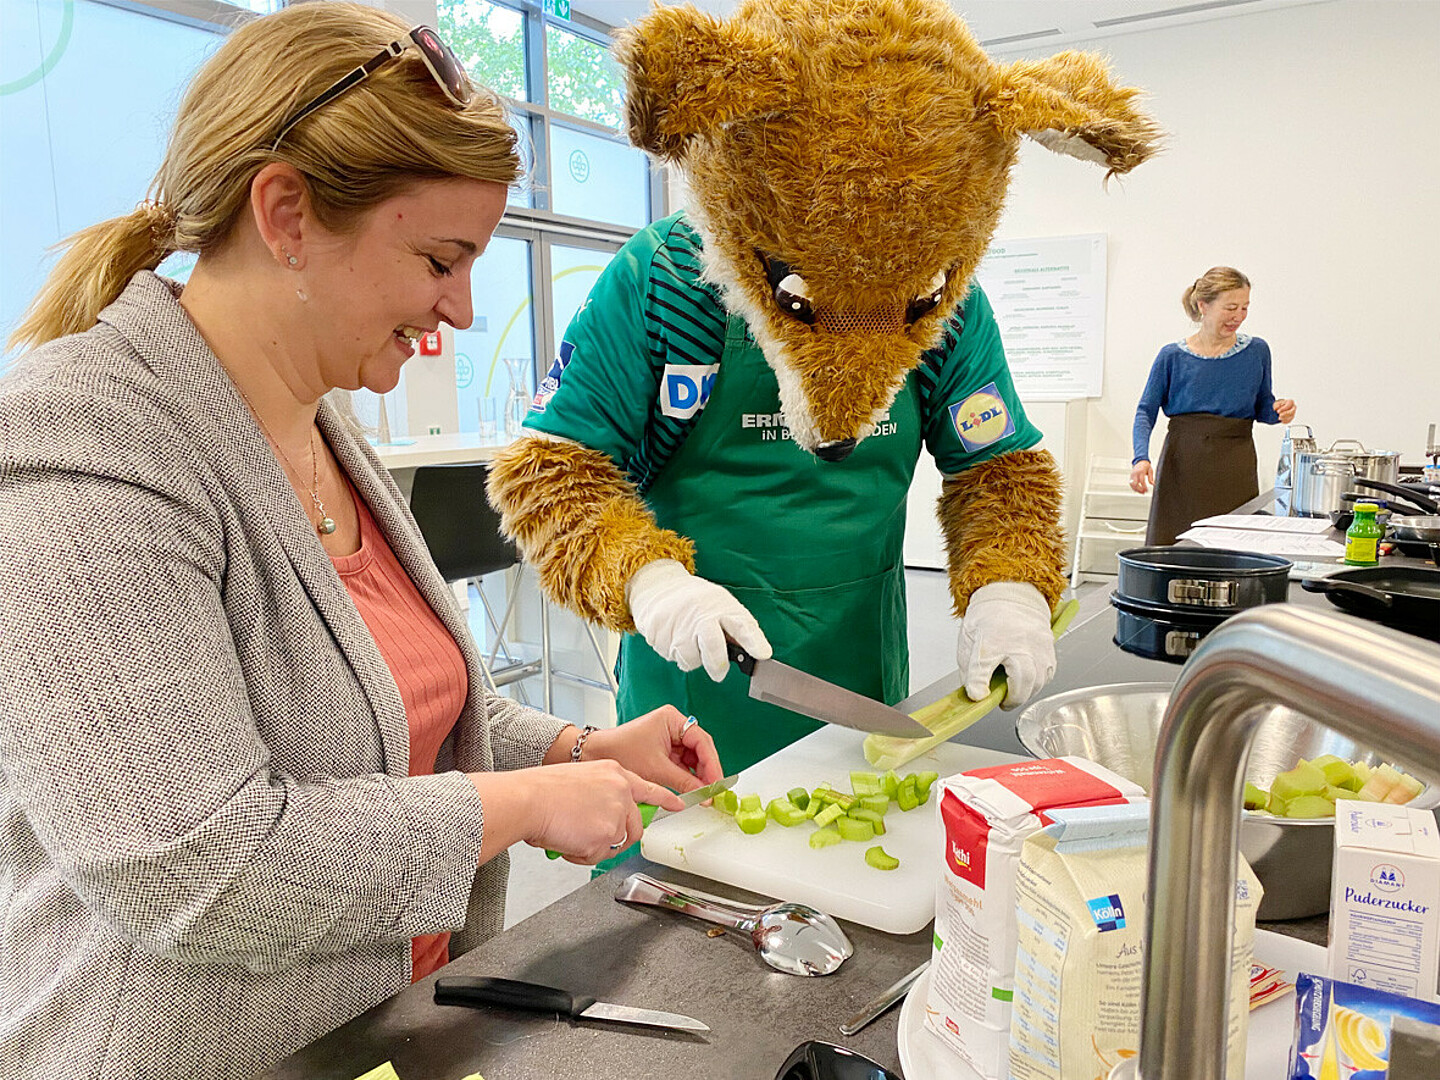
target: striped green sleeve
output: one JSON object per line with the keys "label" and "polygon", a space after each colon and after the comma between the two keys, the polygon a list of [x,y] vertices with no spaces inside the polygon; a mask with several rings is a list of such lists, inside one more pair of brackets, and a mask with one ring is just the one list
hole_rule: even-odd
{"label": "striped green sleeve", "polygon": [[538,390],[526,427],[564,437],[605,452],[644,490],[683,439],[724,348],[726,315],[713,288],[700,280],[701,241],[679,214],[638,232],[613,258],[568,326],[558,354]]}

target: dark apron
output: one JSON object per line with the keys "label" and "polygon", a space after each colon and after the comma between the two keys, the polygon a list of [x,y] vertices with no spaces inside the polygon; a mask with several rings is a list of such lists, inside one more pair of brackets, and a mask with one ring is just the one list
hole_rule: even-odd
{"label": "dark apron", "polygon": [[1252,434],[1253,420],[1198,413],[1171,416],[1158,463],[1146,537],[1146,545],[1170,545],[1198,519],[1230,512],[1258,495],[1257,460]]}

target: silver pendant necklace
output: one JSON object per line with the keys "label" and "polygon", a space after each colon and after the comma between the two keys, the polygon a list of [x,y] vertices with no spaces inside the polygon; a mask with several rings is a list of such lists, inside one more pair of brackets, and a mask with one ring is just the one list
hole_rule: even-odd
{"label": "silver pendant necklace", "polygon": [[[315,510],[320,519],[316,527],[318,534],[329,535],[336,531],[336,523],[326,512],[319,493],[318,466],[318,453],[315,446],[315,429],[313,424],[310,429],[310,449],[312,469],[312,480],[309,494]],[[249,408],[273,449],[277,452],[292,474],[297,477],[302,475],[271,432],[253,403],[243,389],[231,380]]]}

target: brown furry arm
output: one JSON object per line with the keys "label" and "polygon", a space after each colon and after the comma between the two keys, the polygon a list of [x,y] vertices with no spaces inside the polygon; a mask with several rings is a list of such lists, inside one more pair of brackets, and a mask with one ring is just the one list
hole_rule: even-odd
{"label": "brown furry arm", "polygon": [[1060,518],[1062,479],[1050,452],[1027,450],[1000,455],[945,481],[937,504],[947,552],[950,585],[956,618],[963,616],[973,592],[984,585],[1000,581],[1019,581],[1036,585],[1053,610],[1067,584],[1064,574],[1064,545]]}
{"label": "brown furry arm", "polygon": [[627,581],[640,566],[657,559],[675,559],[694,572],[693,542],[671,531],[661,529],[636,490],[607,455],[578,444],[528,436],[503,449],[491,465],[487,489],[490,502],[501,515],[501,529],[514,540],[526,560],[537,569],[542,589],[551,600],[608,629],[623,632],[635,631],[624,592]]}

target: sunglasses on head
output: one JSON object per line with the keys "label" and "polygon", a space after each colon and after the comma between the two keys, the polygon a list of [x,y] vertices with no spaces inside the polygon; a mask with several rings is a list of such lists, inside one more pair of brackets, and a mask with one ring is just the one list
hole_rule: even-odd
{"label": "sunglasses on head", "polygon": [[432,27],[420,25],[411,29],[406,38],[392,42],[373,58],[348,73],[292,115],[282,126],[272,146],[272,150],[277,149],[287,133],[304,118],[357,85],[386,64],[402,55],[407,48],[414,46],[432,77],[451,102],[463,109],[473,97],[473,89],[461,63]]}

